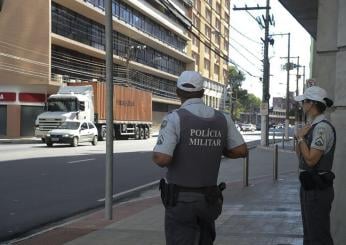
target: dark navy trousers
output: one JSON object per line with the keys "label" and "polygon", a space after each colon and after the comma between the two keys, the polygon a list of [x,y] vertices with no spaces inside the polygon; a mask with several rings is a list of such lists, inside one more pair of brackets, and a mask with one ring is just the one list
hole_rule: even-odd
{"label": "dark navy trousers", "polygon": [[333,240],[331,236],[330,229],[330,217],[331,207],[334,197],[334,190],[332,186],[323,190],[310,190],[306,191],[301,186],[300,192],[300,196],[302,217],[304,234],[304,245],[333,245]]}
{"label": "dark navy trousers", "polygon": [[199,193],[181,192],[179,195],[177,205],[173,207],[166,207],[165,214],[165,225],[166,245],[212,245],[216,237],[215,228],[215,221],[221,213],[222,206],[216,204],[212,205],[206,202],[204,194]]}

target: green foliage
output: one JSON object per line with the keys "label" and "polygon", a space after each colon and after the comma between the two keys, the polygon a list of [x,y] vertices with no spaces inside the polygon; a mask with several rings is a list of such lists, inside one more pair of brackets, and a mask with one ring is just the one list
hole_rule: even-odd
{"label": "green foliage", "polygon": [[245,75],[235,67],[233,66],[229,66],[228,74],[229,74],[228,82],[232,89],[233,107],[233,118],[239,118],[241,112],[246,112],[259,111],[259,110],[261,103],[261,99],[260,99],[253,94],[249,94],[247,90],[241,88],[242,83],[245,79]]}

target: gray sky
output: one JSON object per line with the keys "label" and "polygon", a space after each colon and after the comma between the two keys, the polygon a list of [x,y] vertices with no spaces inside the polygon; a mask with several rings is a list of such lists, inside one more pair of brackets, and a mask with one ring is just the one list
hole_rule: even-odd
{"label": "gray sky", "polygon": [[[245,11],[233,11],[233,6],[243,7],[246,3],[248,7],[257,5],[264,6],[267,2],[264,0],[232,0],[231,3],[230,54],[231,59],[243,68],[253,75],[262,77],[263,64],[259,61],[263,59],[262,42],[260,38],[264,36],[264,29],[261,29],[255,20]],[[300,56],[300,64],[306,66],[306,80],[310,75],[310,57],[311,37],[305,30],[285,8],[280,4],[278,0],[271,0],[271,12],[274,16],[275,22],[275,26],[270,26],[270,33],[291,33],[291,56]],[[270,46],[269,50],[270,64],[271,62],[270,73],[270,92],[271,96],[270,105],[273,97],[285,97],[286,93],[286,87],[287,73],[280,68],[287,61],[279,57],[287,57],[287,36],[276,36],[275,39],[274,47]],[[246,73],[246,80],[243,84],[243,88],[254,94],[262,99],[262,84],[257,77],[253,77]],[[292,70],[290,78],[290,91],[296,91],[296,70]],[[265,10],[256,10],[249,12],[255,17],[265,15]],[[302,77],[299,81],[299,93],[301,93],[303,84]],[[248,39],[237,32],[237,30],[248,37]],[[296,63],[297,59],[292,59],[292,62]],[[299,72],[302,74],[302,67]]]}

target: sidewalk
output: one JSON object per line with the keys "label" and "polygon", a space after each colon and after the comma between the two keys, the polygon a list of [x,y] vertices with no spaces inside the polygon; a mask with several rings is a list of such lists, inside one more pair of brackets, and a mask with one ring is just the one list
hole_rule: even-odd
{"label": "sidewalk", "polygon": [[[265,176],[250,180],[250,187],[243,187],[241,181],[228,183],[224,195],[225,200],[222,214],[216,222],[217,234],[216,245],[302,245],[302,230],[298,190],[299,186],[296,170],[280,174],[278,183],[273,182],[271,175]],[[164,211],[157,190],[152,190],[143,194],[140,198],[113,206],[114,219],[110,221],[104,219],[104,210],[98,211],[50,230],[14,244],[27,245],[56,245],[60,244],[73,245],[106,245],[110,244],[125,245],[164,245]],[[287,152],[281,152],[282,160],[286,162],[296,161],[295,155]],[[267,158],[268,150],[258,148],[258,154],[264,157],[261,161],[272,161]],[[229,174],[224,172],[223,176]]]}

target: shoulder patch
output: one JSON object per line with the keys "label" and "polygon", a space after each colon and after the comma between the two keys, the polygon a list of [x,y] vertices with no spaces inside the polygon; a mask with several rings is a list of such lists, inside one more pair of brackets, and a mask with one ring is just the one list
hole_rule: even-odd
{"label": "shoulder patch", "polygon": [[160,129],[164,129],[167,125],[167,120],[163,120],[161,124],[161,125]]}
{"label": "shoulder patch", "polygon": [[315,145],[318,146],[323,146],[324,145],[324,141],[323,137],[319,136],[315,141]]}
{"label": "shoulder patch", "polygon": [[157,141],[157,145],[162,145],[164,142],[164,137],[161,135],[160,135]]}

